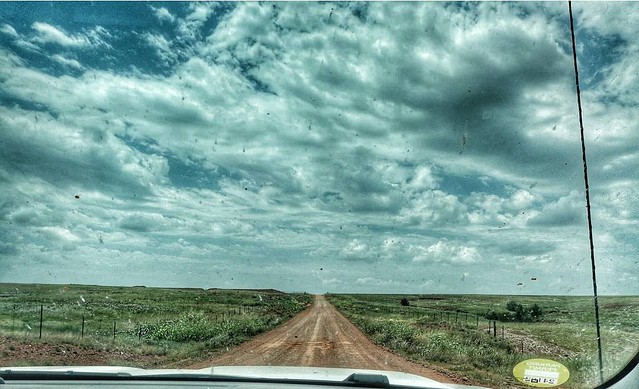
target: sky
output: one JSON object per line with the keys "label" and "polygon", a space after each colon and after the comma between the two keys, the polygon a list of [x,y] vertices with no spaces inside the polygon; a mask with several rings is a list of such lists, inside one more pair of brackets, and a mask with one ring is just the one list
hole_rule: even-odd
{"label": "sky", "polygon": [[[0,8],[0,282],[68,283],[218,288],[272,288],[284,291],[398,293],[588,294],[593,293],[578,113],[567,4],[562,2],[418,3],[153,3],[1,3]],[[599,293],[636,295],[639,291],[639,46],[638,3],[577,3],[574,9]]]}

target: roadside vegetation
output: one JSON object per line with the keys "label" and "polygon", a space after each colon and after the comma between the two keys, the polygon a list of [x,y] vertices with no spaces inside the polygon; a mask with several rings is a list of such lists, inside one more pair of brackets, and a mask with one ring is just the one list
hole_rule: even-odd
{"label": "roadside vegetation", "polygon": [[[0,284],[0,366],[21,365],[53,365],[79,361],[85,364],[115,364],[140,367],[179,367],[210,358],[261,333],[272,329],[307,307],[312,301],[312,296],[304,293],[288,294],[272,290],[173,289],[140,287],[114,287],[71,285]],[[42,336],[40,336],[40,321],[42,311]]]}
{"label": "roadside vegetation", "polygon": [[[470,380],[493,388],[527,387],[513,378],[512,369],[517,363],[530,358],[548,358],[562,363],[570,370],[571,378],[562,388],[584,388],[597,386],[598,381],[597,352],[592,297],[542,296],[439,295],[328,295],[328,300],[375,342],[411,360],[446,369]],[[611,377],[639,350],[639,297],[600,297],[600,308],[605,377]]]}

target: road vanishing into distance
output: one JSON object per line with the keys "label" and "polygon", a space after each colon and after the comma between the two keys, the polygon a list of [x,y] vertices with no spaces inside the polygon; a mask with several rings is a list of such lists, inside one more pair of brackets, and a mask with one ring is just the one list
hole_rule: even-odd
{"label": "road vanishing into distance", "polygon": [[368,338],[321,295],[315,295],[314,303],[308,308],[272,331],[262,334],[214,359],[198,363],[188,368],[201,368],[213,366],[288,366],[333,367],[397,371],[415,374],[442,382],[454,383],[454,380],[440,372],[409,361],[374,344]]}

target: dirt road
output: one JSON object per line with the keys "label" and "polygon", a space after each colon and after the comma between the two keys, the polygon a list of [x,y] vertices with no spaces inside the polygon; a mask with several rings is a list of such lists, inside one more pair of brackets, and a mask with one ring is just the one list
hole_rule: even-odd
{"label": "dirt road", "polygon": [[226,365],[245,366],[294,366],[335,367],[399,371],[416,374],[443,382],[459,382],[439,372],[406,360],[374,344],[328,302],[324,296],[317,295],[312,306],[276,329],[261,335],[214,359],[191,366],[191,368]]}

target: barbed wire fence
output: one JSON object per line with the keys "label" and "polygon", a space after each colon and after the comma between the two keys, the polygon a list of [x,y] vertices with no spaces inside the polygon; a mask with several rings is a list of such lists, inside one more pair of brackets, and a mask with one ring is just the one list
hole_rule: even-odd
{"label": "barbed wire fence", "polygon": [[[41,339],[48,336],[57,335],[65,335],[76,336],[81,339],[90,337],[97,338],[110,338],[114,340],[120,336],[128,336],[135,335],[141,342],[149,333],[149,329],[163,320],[169,320],[165,317],[142,321],[133,321],[121,318],[113,320],[113,314],[105,314],[103,318],[98,314],[86,312],[71,318],[60,318],[57,305],[49,306],[41,304],[28,308],[17,304],[13,307],[9,326],[6,319],[0,327],[14,334],[20,334],[26,338],[36,338]],[[265,306],[240,305],[213,311],[203,311],[211,323],[221,323],[233,320],[239,316],[250,315],[261,317],[273,312]],[[48,317],[47,312],[54,313]]]}
{"label": "barbed wire fence", "polygon": [[[435,324],[444,326],[450,330],[472,329],[492,336],[492,338],[505,341],[508,336],[508,327],[514,323],[511,321],[506,321],[490,319],[483,315],[466,311],[460,309],[454,310],[441,309],[411,305],[405,306],[401,305],[395,306],[378,306],[363,304],[357,306],[347,308],[356,313],[366,313],[377,312],[385,314],[396,314],[402,317],[417,319],[418,323],[427,324]],[[518,339],[516,345],[517,351],[523,353],[527,350],[523,339]]]}

